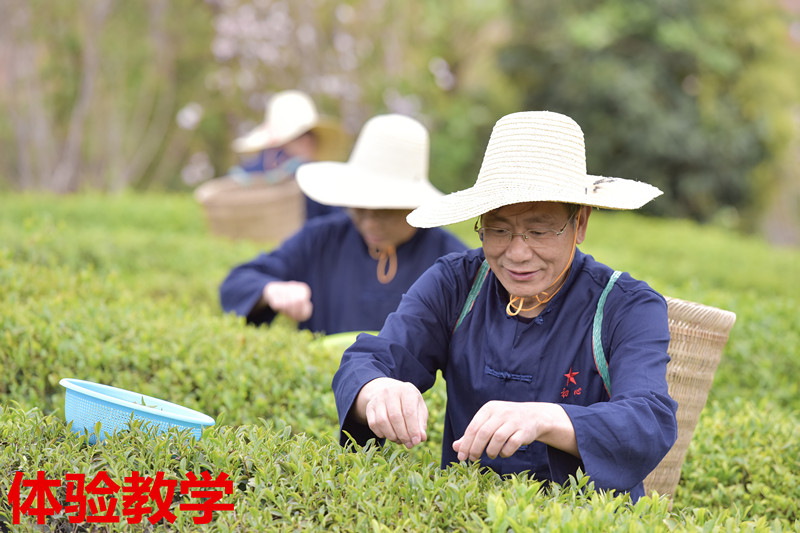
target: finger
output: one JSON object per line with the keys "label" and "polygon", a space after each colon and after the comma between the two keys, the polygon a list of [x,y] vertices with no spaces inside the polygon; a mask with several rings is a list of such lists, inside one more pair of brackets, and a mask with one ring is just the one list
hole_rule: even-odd
{"label": "finger", "polygon": [[418,444],[422,441],[425,434],[425,428],[427,421],[427,408],[416,387],[409,385],[404,387],[401,396],[401,405],[406,429],[408,433],[408,439],[405,443],[408,449]]}
{"label": "finger", "polygon": [[284,284],[283,282],[271,282],[265,286],[264,290],[265,300],[269,306],[276,310],[280,307],[284,292],[283,290]]}
{"label": "finger", "polygon": [[293,299],[286,304],[283,312],[288,316],[294,320],[299,322],[303,321],[303,317],[305,312],[304,307],[304,302],[300,300]]}
{"label": "finger", "polygon": [[308,300],[310,300],[311,296],[311,290],[309,285],[303,282],[297,282],[300,287],[298,293],[302,295],[302,297]]}
{"label": "finger", "polygon": [[495,429],[494,424],[491,423],[491,420],[488,420],[476,430],[467,450],[462,449],[462,454],[464,450],[471,461],[476,461],[480,458],[493,436]]}
{"label": "finger", "polygon": [[522,443],[522,435],[517,431],[509,437],[501,449],[499,453],[501,457],[509,457],[518,451]]}
{"label": "finger", "polygon": [[293,288],[291,295],[292,314],[294,319],[301,322],[309,319],[312,313],[313,306],[310,298],[311,294],[310,288],[304,283],[297,283]]}
{"label": "finger", "polygon": [[419,401],[420,405],[418,411],[418,421],[420,436],[420,442],[427,441],[427,424],[429,413],[426,405],[421,395],[420,394]]}
{"label": "finger", "polygon": [[285,314],[290,314],[292,302],[287,293],[280,292],[274,296],[274,305],[272,306],[275,311],[284,313]]}
{"label": "finger", "polygon": [[378,438],[384,438],[392,442],[397,442],[397,437],[390,423],[389,422],[385,403],[380,399],[375,399],[367,404],[366,413],[367,423],[369,427]]}
{"label": "finger", "polygon": [[294,293],[287,296],[280,310],[295,321],[301,322],[309,319],[312,313],[313,305],[310,300],[300,295]]}
{"label": "finger", "polygon": [[[505,423],[494,429],[485,447],[485,452],[489,457],[493,459],[497,457],[505,447],[508,444],[512,449],[511,454],[519,446],[513,446],[513,443],[509,445],[509,438],[514,431],[512,427],[509,424]],[[482,451],[477,453],[482,453]]]}
{"label": "finger", "polygon": [[[411,439],[406,422],[406,412],[403,407],[403,391],[399,394],[393,395],[386,400],[386,410],[389,423],[397,439],[392,441],[409,446]],[[414,416],[414,420],[417,418]]]}
{"label": "finger", "polygon": [[454,450],[457,452],[457,457],[459,461],[466,461],[469,457],[469,451],[472,444],[473,437],[473,433],[468,429],[461,438],[457,441],[459,445],[458,449]]}
{"label": "finger", "polygon": [[470,453],[479,430],[483,425],[487,416],[487,410],[486,406],[482,406],[478,411],[470,422],[461,438],[459,441],[458,458],[459,461],[463,461],[471,458]]}
{"label": "finger", "polygon": [[299,316],[298,321],[304,321],[309,320],[313,313],[313,305],[310,300],[306,300],[303,305]]}

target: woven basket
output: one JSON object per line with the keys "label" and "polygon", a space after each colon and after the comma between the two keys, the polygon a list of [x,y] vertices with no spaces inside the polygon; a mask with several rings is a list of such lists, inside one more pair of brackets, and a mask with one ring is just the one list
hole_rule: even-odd
{"label": "woven basket", "polygon": [[277,242],[281,241],[299,229],[305,218],[305,199],[295,180],[291,179],[272,184],[262,181],[244,185],[229,177],[223,177],[210,180],[197,188],[194,194],[196,200],[203,206],[210,231],[216,235],[237,239],[244,239],[262,242]]}
{"label": "woven basket", "polygon": [[723,349],[737,316],[732,312],[695,303],[667,297],[669,324],[671,339],[667,350],[672,360],[667,364],[667,379],[670,395],[678,404],[677,416],[678,432],[677,441],[662,461],[644,480],[645,493],[657,492],[663,495],[673,495],[680,478],[681,468],[701,412],[705,405]]}

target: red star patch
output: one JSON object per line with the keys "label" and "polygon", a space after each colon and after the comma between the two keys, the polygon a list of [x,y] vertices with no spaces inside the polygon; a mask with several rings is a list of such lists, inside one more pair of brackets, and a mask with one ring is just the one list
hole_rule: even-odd
{"label": "red star patch", "polygon": [[575,376],[579,374],[579,372],[575,371],[574,373],[571,367],[568,373],[564,374],[564,375],[567,379],[567,385],[572,384],[577,384],[576,379],[575,381]]}

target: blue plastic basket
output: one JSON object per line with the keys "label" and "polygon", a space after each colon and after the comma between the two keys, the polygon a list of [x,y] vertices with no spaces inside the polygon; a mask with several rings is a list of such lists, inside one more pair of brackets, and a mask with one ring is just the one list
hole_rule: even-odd
{"label": "blue plastic basket", "polygon": [[[190,430],[195,439],[200,439],[203,427],[214,426],[215,420],[204,414],[164,400],[114,387],[77,379],[65,378],[60,380],[60,384],[66,388],[65,405],[65,417],[68,422],[72,422],[72,431],[81,435],[86,431],[90,434],[89,441],[91,445],[121,430],[127,430],[132,419],[142,421],[143,425],[149,428],[156,427],[159,434],[173,427]],[[95,426],[99,421],[101,425],[100,435],[95,434]]]}

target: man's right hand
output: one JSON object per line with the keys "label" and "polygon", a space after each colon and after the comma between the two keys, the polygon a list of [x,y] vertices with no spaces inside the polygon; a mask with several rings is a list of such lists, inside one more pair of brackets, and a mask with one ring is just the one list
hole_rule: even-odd
{"label": "man's right hand", "polygon": [[355,415],[362,423],[366,422],[376,436],[397,443],[405,445],[409,449],[427,439],[426,431],[428,416],[428,409],[420,392],[413,384],[389,378],[377,378],[364,385],[356,398]]}
{"label": "man's right hand", "polygon": [[311,316],[313,309],[313,305],[311,301],[311,289],[306,283],[297,281],[278,281],[268,283],[264,288],[262,294],[262,298],[266,305],[267,305],[275,311],[286,315],[297,322],[302,322],[308,320]]}

